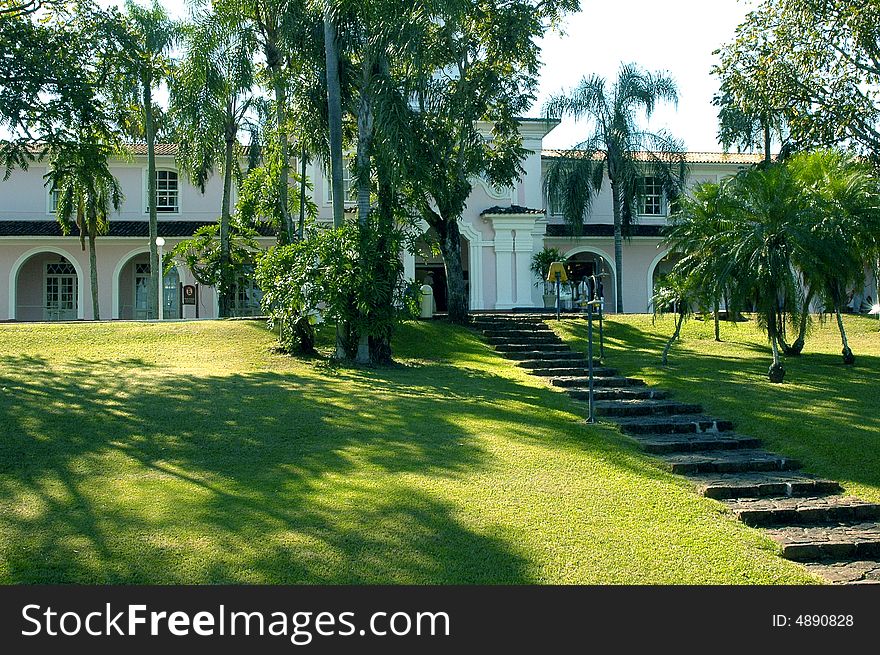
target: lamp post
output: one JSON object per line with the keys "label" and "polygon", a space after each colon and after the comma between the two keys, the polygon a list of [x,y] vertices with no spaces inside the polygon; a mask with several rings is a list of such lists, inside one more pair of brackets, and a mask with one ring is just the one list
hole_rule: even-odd
{"label": "lamp post", "polygon": [[158,289],[158,320],[160,321],[164,320],[164,286],[163,263],[163,248],[166,243],[164,237],[157,237],[156,242],[158,250],[158,270],[159,274]]}
{"label": "lamp post", "polygon": [[555,282],[556,288],[556,316],[557,320],[560,320],[561,305],[561,283],[568,281],[567,273],[562,262],[552,262],[548,271],[547,280],[551,282]]}

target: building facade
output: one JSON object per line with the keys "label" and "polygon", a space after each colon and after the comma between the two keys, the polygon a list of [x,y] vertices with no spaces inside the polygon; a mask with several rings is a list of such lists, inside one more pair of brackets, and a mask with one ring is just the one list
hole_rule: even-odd
{"label": "building facade", "polygon": [[[595,200],[580,237],[570,237],[562,217],[553,213],[543,194],[543,170],[557,153],[542,149],[542,141],[554,125],[541,120],[522,120],[523,145],[531,152],[523,162],[524,176],[510,188],[497,188],[477,178],[461,222],[463,261],[471,310],[503,310],[543,306],[543,284],[529,271],[533,255],[545,247],[556,247],[584,272],[604,273],[606,307],[613,310],[617,293],[622,292],[625,312],[649,312],[654,279],[670,264],[659,233],[669,213],[663,194],[647,194],[634,235],[624,246],[623,289],[615,289],[610,184]],[[0,320],[33,321],[92,319],[88,258],[77,236],[63,236],[54,215],[54,199],[45,185],[46,165],[36,162],[26,170],[15,170],[0,186]],[[137,149],[129,160],[114,162],[111,169],[121,184],[125,197],[123,208],[110,219],[110,234],[97,238],[98,286],[102,318],[138,320],[146,317],[149,264],[146,155]],[[165,252],[202,226],[216,222],[220,212],[222,180],[215,175],[202,193],[176,168],[173,145],[157,145],[157,171],[159,235],[165,239]],[[183,303],[183,288],[199,285],[184,265],[177,263],[164,279],[163,302],[165,319],[217,317],[217,295],[212,287],[199,287],[196,305]],[[445,303],[445,272],[427,231],[416,254],[403,253],[406,277],[433,285],[441,312]],[[721,178],[756,160],[750,154],[690,153],[690,183]],[[320,164],[309,169],[320,220],[332,221],[329,182]],[[259,314],[260,292],[246,276],[236,285],[236,315]],[[268,247],[275,239],[268,236],[261,241]]]}

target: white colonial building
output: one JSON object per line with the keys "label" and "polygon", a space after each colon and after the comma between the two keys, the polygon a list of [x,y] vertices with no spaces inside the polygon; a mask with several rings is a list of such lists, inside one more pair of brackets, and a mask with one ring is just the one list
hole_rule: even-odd
{"label": "white colonial building", "polygon": [[[524,161],[525,176],[511,188],[498,189],[478,179],[461,221],[464,267],[472,310],[502,310],[543,306],[543,287],[530,271],[532,255],[546,246],[558,248],[585,272],[606,272],[605,305],[613,309],[617,292],[622,294],[626,312],[647,312],[654,278],[665,265],[660,233],[669,209],[661,193],[649,195],[643,203],[634,236],[624,246],[624,288],[614,289],[611,198],[608,184],[593,205],[592,214],[586,218],[582,237],[571,237],[561,217],[546,209],[541,171],[557,153],[541,149],[543,139],[555,125],[524,118],[521,124],[524,146],[532,152]],[[0,186],[0,320],[34,321],[92,319],[92,304],[89,296],[88,253],[81,249],[78,236],[63,236],[54,215],[54,199],[43,182],[47,165],[36,162],[26,170],[16,170]],[[113,162],[112,171],[122,185],[125,201],[121,211],[111,217],[109,234],[96,240],[101,318],[138,319],[146,317],[149,264],[146,156],[139,148],[129,160]],[[176,169],[173,145],[157,146],[157,182],[159,190],[159,235],[166,240],[165,252],[200,227],[216,221],[220,211],[221,178],[214,176],[203,194]],[[197,284],[189,271],[179,263],[164,279],[164,313],[166,318],[208,318],[217,316],[217,296],[212,288],[200,288],[196,305],[182,303],[183,287]],[[756,160],[752,155],[690,152],[691,182],[719,179]],[[415,255],[403,254],[408,278],[434,283],[439,311],[445,309],[445,276],[441,260],[424,247]],[[309,168],[321,220],[331,221],[330,186],[320,165]],[[250,279],[241,278],[236,291],[236,314],[251,315],[259,312],[259,292]],[[266,247],[275,241],[270,235],[262,239]]]}

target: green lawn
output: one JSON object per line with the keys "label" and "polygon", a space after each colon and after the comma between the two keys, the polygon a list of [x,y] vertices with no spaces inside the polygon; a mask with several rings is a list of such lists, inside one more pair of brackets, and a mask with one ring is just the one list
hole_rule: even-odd
{"label": "green lawn", "polygon": [[[0,582],[205,583],[815,583],[803,569],[776,556],[776,547],[760,532],[740,525],[715,502],[699,497],[685,480],[665,473],[610,427],[584,425],[582,407],[499,357],[470,332],[438,323],[406,325],[395,344],[400,365],[388,370],[335,369],[322,360],[296,360],[271,353],[274,337],[255,321],[158,324],[0,325]],[[758,392],[785,398],[783,427],[761,436],[798,443],[784,432],[795,419],[794,398],[800,392],[821,400],[821,410],[801,408],[801,419],[833,417],[838,447],[827,449],[832,458],[856,442],[870,468],[847,468],[864,489],[877,489],[877,455],[863,446],[875,431],[848,425],[868,420],[867,396],[877,359],[862,358],[856,372],[834,366],[832,357],[810,355],[790,371],[792,385],[768,390],[760,378],[766,362],[746,330],[737,356],[717,359],[723,379],[735,370],[748,387],[740,393],[726,381],[712,388],[720,409]],[[637,319],[613,326],[611,362],[664,379],[669,375],[652,367],[660,337],[649,335],[650,323]],[[715,360],[708,360],[682,384],[700,383]],[[841,402],[840,376],[862,395]],[[854,337],[854,349],[861,356],[874,333]],[[756,402],[748,409],[763,416],[780,411]],[[619,353],[626,339],[649,352]],[[684,347],[697,348],[692,326]],[[685,369],[681,347],[672,359]],[[812,361],[823,367],[806,379]]]}
{"label": "green lawn", "polygon": [[[770,384],[766,374],[772,360],[768,342],[753,322],[721,322],[721,344],[714,340],[714,321],[691,320],[683,329],[682,340],[673,345],[667,367],[660,366],[660,353],[674,326],[672,317],[664,317],[653,324],[650,316],[638,315],[607,321],[606,361],[626,374],[645,379],[649,384],[676,391],[677,399],[702,403],[709,413],[736,420],[738,432],[763,438],[768,448],[802,461],[807,471],[842,482],[849,492],[880,503],[880,328],[877,317],[845,316],[845,325],[856,360],[854,368],[842,365],[840,334],[835,321],[817,322],[801,357],[784,359],[787,372],[784,385]],[[558,327],[559,333],[586,350],[586,321],[563,321]]]}

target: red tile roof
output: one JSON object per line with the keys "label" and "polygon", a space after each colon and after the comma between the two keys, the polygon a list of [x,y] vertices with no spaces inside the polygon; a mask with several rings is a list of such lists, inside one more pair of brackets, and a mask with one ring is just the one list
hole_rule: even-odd
{"label": "red tile roof", "polygon": [[[763,153],[739,153],[705,152],[694,151],[685,153],[686,163],[697,164],[725,164],[746,165],[760,163],[763,159]],[[584,151],[578,150],[569,150],[549,149],[542,151],[542,158],[551,159],[565,157],[576,158],[583,155]],[[647,153],[635,153],[638,159],[647,159]],[[603,155],[599,153],[593,156],[598,159]]]}

